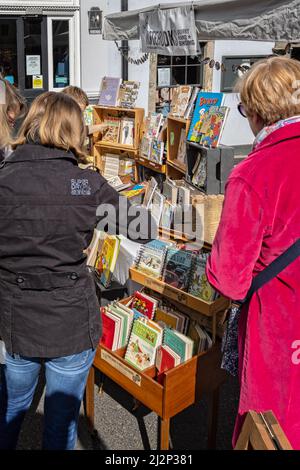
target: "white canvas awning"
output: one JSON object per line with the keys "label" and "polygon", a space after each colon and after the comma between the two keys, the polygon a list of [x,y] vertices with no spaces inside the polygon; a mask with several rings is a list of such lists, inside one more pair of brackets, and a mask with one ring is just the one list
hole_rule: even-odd
{"label": "white canvas awning", "polygon": [[203,1],[188,2],[159,5],[137,10],[106,15],[104,22],[103,38],[107,40],[130,40],[139,39],[140,35],[139,28],[139,13],[148,12],[159,8],[163,10],[194,4],[195,18],[198,35],[200,41],[224,39],[272,41],[294,41],[300,39],[300,0],[201,0]]}

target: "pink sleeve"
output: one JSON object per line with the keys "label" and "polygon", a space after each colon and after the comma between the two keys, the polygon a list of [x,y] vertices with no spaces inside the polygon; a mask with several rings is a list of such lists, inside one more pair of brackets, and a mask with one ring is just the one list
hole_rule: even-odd
{"label": "pink sleeve", "polygon": [[231,178],[227,184],[223,209],[219,228],[212,248],[212,252],[207,264],[206,272],[209,282],[215,289],[228,298],[235,300],[240,300],[246,297],[246,295],[251,285],[255,263],[259,257],[266,224],[265,215],[261,200],[257,194],[243,179],[238,177]]}

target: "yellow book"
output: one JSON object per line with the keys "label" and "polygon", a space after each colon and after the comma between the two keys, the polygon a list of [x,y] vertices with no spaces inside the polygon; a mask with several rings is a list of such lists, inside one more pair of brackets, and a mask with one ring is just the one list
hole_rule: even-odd
{"label": "yellow book", "polygon": [[103,287],[108,287],[110,283],[112,275],[115,269],[120,249],[120,241],[119,237],[115,236],[108,236],[105,240],[103,244],[101,252],[99,252],[95,265],[95,270],[99,273],[101,282],[105,286]]}

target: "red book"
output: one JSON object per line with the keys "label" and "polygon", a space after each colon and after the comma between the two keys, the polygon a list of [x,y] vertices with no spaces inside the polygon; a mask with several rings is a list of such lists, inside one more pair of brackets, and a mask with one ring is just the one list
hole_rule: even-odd
{"label": "red book", "polygon": [[151,320],[153,320],[154,315],[157,305],[157,300],[150,297],[140,292],[135,292],[133,301],[132,302],[131,308],[136,310],[146,316]]}
{"label": "red book", "polygon": [[161,346],[158,350],[157,353],[157,357],[156,366],[160,374],[167,371],[168,370],[174,368],[176,364],[175,357],[168,352],[164,347],[165,346]]}
{"label": "red book", "polygon": [[102,321],[102,326],[103,330],[102,334],[101,343],[102,344],[109,349],[112,349],[114,340],[115,333],[115,329],[116,325],[113,319],[106,315],[106,312],[104,308],[101,309]]}

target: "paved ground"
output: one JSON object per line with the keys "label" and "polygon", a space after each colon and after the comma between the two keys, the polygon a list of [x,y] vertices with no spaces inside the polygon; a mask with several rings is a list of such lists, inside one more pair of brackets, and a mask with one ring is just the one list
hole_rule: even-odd
{"label": "paved ground", "polygon": [[[132,398],[125,392],[106,378],[103,395],[98,395],[98,386],[95,386],[95,422],[98,436],[92,438],[87,430],[84,415],[81,411],[77,449],[82,450],[96,449],[123,450],[130,450],[157,449],[158,429],[158,420],[156,415],[142,406],[137,412],[132,413]],[[207,427],[207,401],[203,401],[179,414],[171,422],[171,436],[174,449],[183,450],[206,449]],[[219,412],[219,422],[217,442],[217,449],[231,449],[231,438],[237,406],[238,394],[238,386],[236,380],[229,378],[222,388],[221,392]],[[19,449],[40,449],[43,417],[43,384],[41,379],[32,407],[26,418],[19,440]],[[100,377],[96,377],[96,383]]]}

